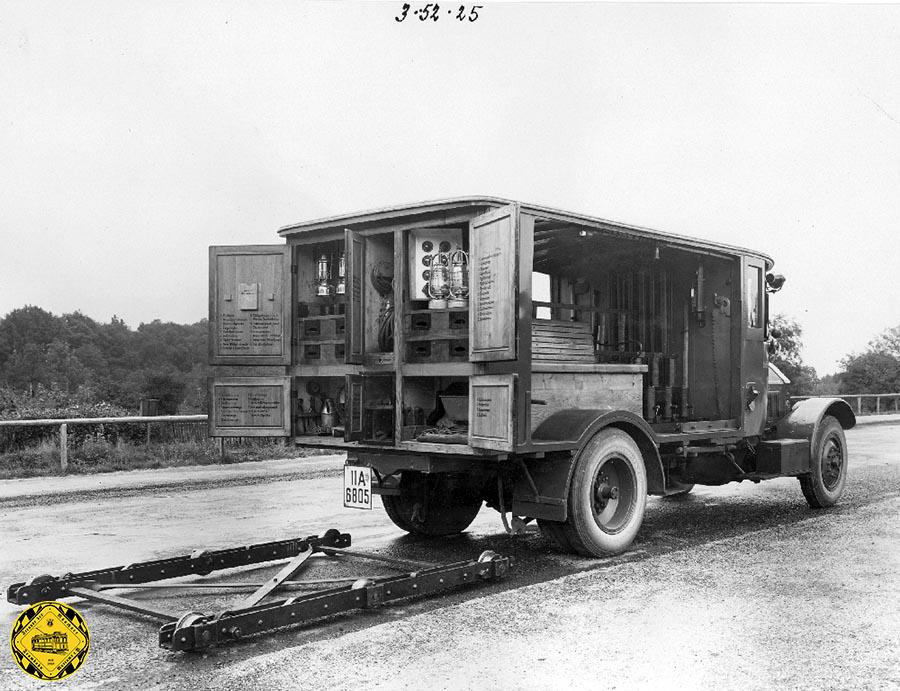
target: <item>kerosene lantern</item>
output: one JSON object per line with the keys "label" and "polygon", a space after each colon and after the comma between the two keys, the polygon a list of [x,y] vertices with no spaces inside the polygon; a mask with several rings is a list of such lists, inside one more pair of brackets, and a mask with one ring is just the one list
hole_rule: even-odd
{"label": "kerosene lantern", "polygon": [[345,282],[346,270],[345,253],[343,252],[339,255],[338,268],[338,280],[335,291],[337,295],[344,295],[346,291],[346,280]]}
{"label": "kerosene lantern", "polygon": [[468,308],[469,287],[468,272],[469,257],[465,251],[459,249],[450,253],[449,258],[449,292],[448,307],[453,308]]}
{"label": "kerosene lantern", "polygon": [[329,258],[324,252],[317,261],[316,267],[316,295],[319,297],[325,297],[329,296],[331,292],[330,279],[330,265]]}
{"label": "kerosene lantern", "polygon": [[449,255],[445,252],[438,252],[429,256],[429,281],[426,287],[426,291],[430,299],[428,303],[428,309],[446,309],[448,305],[447,299],[450,295],[449,276]]}

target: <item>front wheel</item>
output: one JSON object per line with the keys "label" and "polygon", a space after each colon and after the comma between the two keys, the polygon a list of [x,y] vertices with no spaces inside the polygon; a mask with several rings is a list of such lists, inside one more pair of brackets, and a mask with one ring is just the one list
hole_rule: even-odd
{"label": "front wheel", "polygon": [[604,556],[621,553],[631,545],[641,525],[646,504],[647,480],[642,454],[634,440],[624,431],[614,428],[607,428],[594,436],[581,451],[576,461],[568,497],[568,519],[561,525],[568,545],[573,551],[586,556]]}
{"label": "front wheel", "polygon": [[414,472],[404,472],[401,477],[400,495],[382,495],[382,502],[389,518],[400,528],[412,534],[430,537],[436,537],[457,534],[468,528],[479,512],[482,504],[482,498],[466,483],[466,478],[438,475],[431,475]]}
{"label": "front wheel", "polygon": [[844,431],[837,419],[831,416],[825,416],[817,430],[811,446],[810,473],[798,477],[804,497],[812,508],[825,508],[834,505],[843,493],[847,479],[847,449]]}

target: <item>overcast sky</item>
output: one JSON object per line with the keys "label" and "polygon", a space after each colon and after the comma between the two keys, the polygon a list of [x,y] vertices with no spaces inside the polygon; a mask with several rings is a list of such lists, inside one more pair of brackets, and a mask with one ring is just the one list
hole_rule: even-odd
{"label": "overcast sky", "polygon": [[105,322],[115,313],[132,326],[155,319],[190,323],[207,315],[207,245],[281,242],[276,228],[300,220],[405,202],[472,194],[503,196],[769,252],[789,281],[772,306],[802,323],[807,361],[823,375],[900,317],[900,6],[500,4],[483,7],[476,22],[460,22],[441,4],[440,21],[394,20],[403,3],[4,2],[0,20],[0,315],[29,303],[59,313],[77,310]]}

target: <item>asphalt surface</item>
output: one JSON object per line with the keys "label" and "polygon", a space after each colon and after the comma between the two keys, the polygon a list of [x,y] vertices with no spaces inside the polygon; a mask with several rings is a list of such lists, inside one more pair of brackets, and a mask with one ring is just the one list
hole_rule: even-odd
{"label": "asphalt surface", "polygon": [[[81,478],[0,482],[0,586],[43,573],[57,574],[181,554],[199,547],[225,547],[323,532],[333,526],[353,534],[354,547],[412,559],[450,561],[474,558],[485,548],[516,557],[516,567],[506,580],[489,586],[338,618],[314,627],[284,631],[192,655],[176,654],[156,647],[156,621],[73,600],[91,628],[92,648],[84,667],[58,686],[76,688],[266,689],[271,688],[612,688],[900,688],[900,425],[872,425],[849,430],[850,480],[841,504],[828,511],[809,510],[794,479],[700,489],[680,500],[650,499],[643,528],[630,552],[615,559],[591,560],[553,553],[538,534],[509,538],[495,513],[485,508],[465,535],[433,542],[405,536],[382,513],[342,509],[340,457],[233,466],[202,476],[180,469]],[[210,614],[237,597],[173,591],[154,596],[153,603],[179,614],[195,608]],[[365,563],[319,559],[303,578],[386,573],[385,569]],[[44,687],[18,671],[7,652],[0,653],[0,689]],[[0,631],[6,636],[20,608],[4,602],[0,607]],[[244,569],[226,580],[259,581],[269,570]]]}

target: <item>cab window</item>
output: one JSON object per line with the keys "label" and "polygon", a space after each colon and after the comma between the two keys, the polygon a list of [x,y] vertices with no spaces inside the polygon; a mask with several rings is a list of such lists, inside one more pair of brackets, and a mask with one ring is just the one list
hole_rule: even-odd
{"label": "cab window", "polygon": [[748,327],[753,328],[762,328],[763,311],[761,303],[762,289],[761,291],[762,273],[762,269],[759,267],[749,266],[746,279],[747,283]]}

